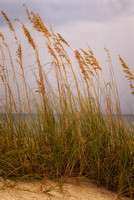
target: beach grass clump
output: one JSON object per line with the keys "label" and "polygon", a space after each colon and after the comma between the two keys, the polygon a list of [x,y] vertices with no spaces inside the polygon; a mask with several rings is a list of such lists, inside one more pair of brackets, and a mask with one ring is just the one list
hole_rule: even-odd
{"label": "beach grass clump", "polygon": [[[1,111],[0,118],[0,176],[6,179],[9,178],[25,179],[60,178],[76,176],[84,176],[109,189],[116,192],[120,195],[127,195],[133,198],[134,194],[134,137],[133,130],[123,121],[121,111],[118,91],[111,59],[108,50],[106,49],[110,66],[110,72],[112,84],[106,81],[103,70],[91,49],[84,50],[84,49],[73,50],[68,42],[58,33],[54,33],[51,26],[50,30],[45,26],[40,16],[29,12],[26,7],[27,17],[32,28],[32,32],[18,19],[15,21],[22,26],[22,30],[27,46],[27,51],[24,50],[23,42],[19,40],[14,28],[6,14],[2,11],[1,13],[7,22],[13,34],[14,44],[14,50],[13,52],[4,35],[0,32],[0,50],[1,54],[0,65],[0,85],[1,89],[0,96],[0,107]],[[120,56],[121,63],[129,81],[133,93],[133,74]],[[47,57],[47,64],[42,64],[40,48],[37,41],[41,38],[44,45],[44,61]],[[32,55],[33,63],[28,65],[24,58],[25,54]],[[71,60],[72,55],[76,61],[75,64]],[[30,83],[27,77],[30,70]],[[33,85],[29,85],[32,81]]]}

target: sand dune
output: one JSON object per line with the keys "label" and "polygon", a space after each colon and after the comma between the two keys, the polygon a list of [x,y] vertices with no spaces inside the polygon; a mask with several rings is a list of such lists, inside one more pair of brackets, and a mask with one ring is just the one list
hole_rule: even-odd
{"label": "sand dune", "polygon": [[[66,180],[64,184],[59,183],[61,182],[57,182],[46,180],[44,180],[40,182],[35,181],[33,182],[19,182],[7,181],[5,182],[1,177],[0,182],[0,200],[117,200],[117,194],[108,191],[101,187],[99,187],[92,183],[88,180],[84,178],[73,178]],[[119,199],[125,200],[128,198],[121,198]]]}

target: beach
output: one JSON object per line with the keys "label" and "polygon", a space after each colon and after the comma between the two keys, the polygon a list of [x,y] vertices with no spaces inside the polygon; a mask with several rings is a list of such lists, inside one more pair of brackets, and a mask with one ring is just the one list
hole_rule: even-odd
{"label": "beach", "polygon": [[129,199],[125,197],[121,198],[118,198],[117,194],[116,194],[112,192],[108,191],[102,187],[100,187],[85,178],[69,178],[65,180],[63,184],[59,181],[52,181],[45,179],[41,181],[26,182],[8,181],[10,180],[4,181],[1,177],[0,180],[0,200],[119,200],[117,199],[123,200],[127,200]]}

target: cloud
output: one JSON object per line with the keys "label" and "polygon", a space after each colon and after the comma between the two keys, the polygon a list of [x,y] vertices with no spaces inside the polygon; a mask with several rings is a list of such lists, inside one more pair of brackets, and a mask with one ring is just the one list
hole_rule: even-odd
{"label": "cloud", "polygon": [[[36,13],[39,13],[43,19],[44,20],[49,20],[52,25],[54,26],[61,25],[65,23],[69,23],[73,21],[76,22],[80,20],[92,21],[99,22],[105,22],[110,20],[114,20],[116,17],[124,15],[133,15],[134,13],[134,1],[132,0],[76,0],[67,0],[69,1],[63,0],[19,0],[21,1],[15,0],[0,0],[0,8],[6,12],[9,17],[13,20],[15,16],[24,20],[26,20],[26,18],[24,18],[25,14],[25,9],[21,6],[24,2],[28,8]],[[2,19],[2,24],[3,26],[5,23]],[[1,21],[1,16],[0,19]]]}
{"label": "cloud", "polygon": [[[23,18],[24,14],[24,8],[20,5],[22,5],[21,1],[13,0],[7,1],[9,0],[0,0],[0,12],[1,10],[5,12],[12,23],[14,23],[15,16],[16,17],[21,18]],[[7,24],[7,23],[4,18],[3,18],[1,14],[0,15],[0,26],[6,26]]]}
{"label": "cloud", "polygon": [[115,19],[116,17],[123,16],[129,16],[134,15],[134,1],[132,0],[97,0],[99,1],[94,1],[96,2],[96,6],[98,13],[98,14],[102,19],[103,20],[105,21],[107,18],[107,20],[111,19]]}

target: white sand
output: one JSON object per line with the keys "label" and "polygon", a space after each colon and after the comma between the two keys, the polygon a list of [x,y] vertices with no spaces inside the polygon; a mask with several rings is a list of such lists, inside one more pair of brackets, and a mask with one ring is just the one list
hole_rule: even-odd
{"label": "white sand", "polygon": [[[9,180],[5,182],[1,177],[0,179],[0,200],[116,200],[118,199],[116,194],[108,191],[103,188],[98,187],[94,184],[92,183],[88,180],[84,178],[74,178],[66,180],[64,184],[60,184],[60,183],[47,180],[44,180],[40,182],[34,182],[30,183],[26,182],[17,182],[9,181]],[[128,198],[123,198],[121,199],[125,200]]]}

